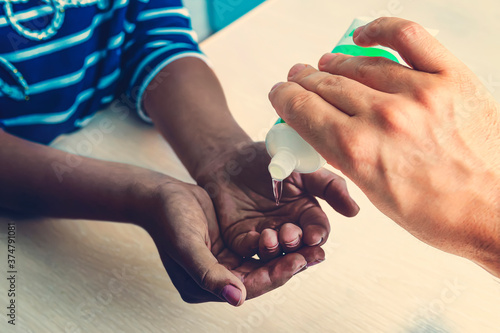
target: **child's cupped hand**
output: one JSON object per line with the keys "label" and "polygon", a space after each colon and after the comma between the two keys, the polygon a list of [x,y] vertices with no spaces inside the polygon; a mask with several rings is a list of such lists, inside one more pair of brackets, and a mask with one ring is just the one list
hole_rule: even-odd
{"label": "child's cupped hand", "polygon": [[301,249],[297,252],[288,254],[267,262],[250,258],[243,258],[226,247],[221,235],[212,201],[205,190],[195,185],[187,184],[166,176],[161,184],[153,187],[154,191],[150,196],[149,214],[145,216],[144,227],[150,234],[155,242],[164,265],[173,283],[185,302],[196,303],[211,301],[226,301],[235,306],[241,305],[245,300],[258,296],[282,285],[298,272],[306,268],[308,264],[324,260],[324,252],[319,246]]}

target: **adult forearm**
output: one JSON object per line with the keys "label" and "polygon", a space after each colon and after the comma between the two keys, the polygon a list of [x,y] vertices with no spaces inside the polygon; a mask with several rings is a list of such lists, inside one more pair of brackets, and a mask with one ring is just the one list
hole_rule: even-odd
{"label": "adult forearm", "polygon": [[[103,161],[77,156],[45,146],[25,141],[0,131],[0,207],[10,210],[46,216],[127,222],[138,222],[141,209],[145,210],[154,180],[156,174],[148,170],[122,164]],[[76,167],[74,162],[77,158],[79,163]]]}
{"label": "adult forearm", "polygon": [[235,121],[230,112],[221,86],[216,76],[206,63],[196,58],[182,58],[165,67],[159,76],[163,80],[154,80],[155,87],[150,86],[143,100],[143,105],[148,114],[153,120],[156,126],[171,145],[192,176],[196,179],[199,169],[215,156],[228,149],[234,149],[239,143],[252,141]]}

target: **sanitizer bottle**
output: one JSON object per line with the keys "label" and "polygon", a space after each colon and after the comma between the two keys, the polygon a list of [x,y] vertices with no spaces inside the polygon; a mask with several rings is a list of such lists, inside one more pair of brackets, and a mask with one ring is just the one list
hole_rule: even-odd
{"label": "sanitizer bottle", "polygon": [[266,137],[266,145],[268,153],[272,158],[268,168],[272,178],[277,181],[281,181],[288,177],[294,171],[301,173],[310,173],[315,171],[322,167],[326,162],[324,158],[292,128],[279,118],[275,125],[271,128]]}
{"label": "sanitizer bottle", "polygon": [[[268,168],[271,176],[275,182],[281,182],[293,172],[306,173],[310,173],[316,171],[326,163],[325,159],[318,153],[292,128],[288,125],[280,118],[267,134],[266,139],[266,145],[268,153],[272,158]],[[355,19],[332,52],[347,54],[355,56],[380,56],[385,57],[401,64],[405,64],[403,60],[398,53],[391,49],[382,46],[366,47],[368,48],[357,46],[353,41],[353,34],[356,28],[368,23],[373,19],[360,17]],[[279,197],[277,194],[279,189],[274,182],[275,192],[275,196],[278,204]]]}

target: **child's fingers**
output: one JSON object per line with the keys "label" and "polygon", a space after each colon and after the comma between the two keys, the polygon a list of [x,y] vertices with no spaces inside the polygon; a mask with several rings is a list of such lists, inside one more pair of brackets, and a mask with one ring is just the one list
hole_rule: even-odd
{"label": "child's fingers", "polygon": [[281,226],[279,233],[279,241],[282,249],[286,252],[292,252],[299,248],[301,244],[302,235],[303,233],[302,229],[298,226],[292,223],[286,223]]}
{"label": "child's fingers", "polygon": [[313,247],[303,247],[297,251],[275,259],[263,265],[258,264],[255,262],[250,262],[240,268],[247,291],[247,300],[256,297],[281,286],[291,279],[294,275],[303,271],[306,267],[323,261],[325,257],[325,252],[318,246]]}
{"label": "child's fingers", "polygon": [[307,192],[308,193],[324,200],[339,213],[348,217],[354,217],[359,211],[359,207],[349,194],[345,180],[341,177],[325,169],[321,169],[313,173],[302,175],[304,187]]}
{"label": "child's fingers", "polygon": [[271,259],[275,257],[281,253],[281,249],[280,244],[278,238],[278,233],[276,230],[269,228],[262,230],[259,243],[259,257],[263,260],[267,260]]}

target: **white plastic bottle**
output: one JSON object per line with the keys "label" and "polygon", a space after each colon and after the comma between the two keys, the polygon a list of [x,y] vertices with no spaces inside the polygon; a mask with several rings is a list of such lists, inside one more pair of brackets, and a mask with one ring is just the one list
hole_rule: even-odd
{"label": "white plastic bottle", "polygon": [[310,173],[316,171],[323,166],[326,162],[324,158],[292,128],[288,125],[280,118],[268,133],[265,140],[268,153],[272,158],[268,168],[272,178],[277,181],[281,181],[288,177],[294,171],[301,173]]}

